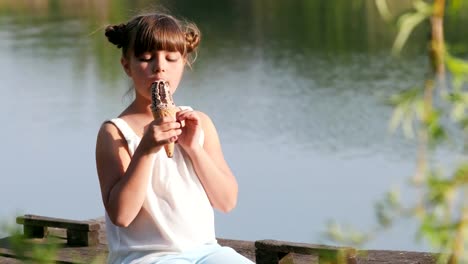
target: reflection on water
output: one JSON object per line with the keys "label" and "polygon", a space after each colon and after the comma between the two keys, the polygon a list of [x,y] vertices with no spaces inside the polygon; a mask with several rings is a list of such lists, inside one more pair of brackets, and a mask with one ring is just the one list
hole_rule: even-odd
{"label": "reflection on water", "polygon": [[[392,186],[403,184],[413,170],[414,145],[397,135],[388,134],[387,123],[391,109],[383,103],[388,94],[422,83],[426,61],[423,53],[415,52],[423,46],[417,43],[409,46],[408,59],[394,59],[387,54],[395,32],[381,21],[369,1],[205,1],[160,1],[173,12],[194,20],[204,32],[202,47],[193,70],[188,70],[175,98],[179,105],[190,105],[209,114],[217,125],[226,156],[240,183],[240,197],[237,209],[229,215],[218,214],[217,236],[241,239],[275,239],[310,242],[319,242],[327,220],[332,218],[349,222],[363,228],[373,223],[373,202]],[[130,101],[123,96],[129,85],[119,65],[119,51],[105,41],[102,30],[104,25],[125,20],[134,11],[147,6],[149,1],[22,1],[0,2],[0,74],[2,89],[0,118],[5,121],[0,134],[4,140],[3,175],[0,217],[17,212],[81,219],[93,218],[103,214],[94,162],[94,145],[97,129],[103,120],[116,116]],[[375,248],[402,249],[425,249],[413,241],[415,223],[405,223],[368,246]],[[407,8],[403,1],[394,1],[393,9]],[[424,37],[423,28],[414,35],[415,40]],[[454,21],[467,18],[460,15]]]}

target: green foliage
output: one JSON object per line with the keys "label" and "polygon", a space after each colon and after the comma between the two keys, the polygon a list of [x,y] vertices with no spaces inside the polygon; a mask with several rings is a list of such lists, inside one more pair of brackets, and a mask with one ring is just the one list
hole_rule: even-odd
{"label": "green foliage", "polygon": [[[466,87],[468,80],[468,62],[442,49],[438,50],[433,42],[427,44],[431,49],[428,55],[432,58],[435,54],[443,59],[442,65],[437,65],[436,72],[432,72],[427,79],[423,87],[417,87],[406,90],[391,96],[388,102],[394,109],[390,122],[390,128],[393,133],[400,127],[407,138],[418,138],[418,160],[416,176],[412,182],[419,193],[417,200],[408,208],[402,208],[399,193],[394,191],[387,193],[381,201],[377,202],[375,208],[378,227],[357,236],[355,229],[348,232],[354,235],[346,238],[347,231],[342,230],[338,224],[329,225],[330,232],[327,237],[339,242],[356,245],[354,237],[369,239],[375,236],[378,231],[388,228],[400,217],[415,217],[421,222],[417,234],[418,238],[427,241],[435,251],[442,254],[438,254],[438,263],[468,263],[468,162],[463,155],[461,161],[448,172],[437,168],[438,163],[434,155],[436,151],[445,147],[443,143],[448,139],[462,136],[465,144],[468,137],[468,93]],[[414,5],[414,10],[400,16],[397,22],[399,30],[393,46],[393,53],[399,53],[407,41],[409,36],[415,27],[435,15],[435,3],[441,4],[445,2],[435,0],[432,4],[419,0],[415,0]],[[468,1],[456,0],[450,1],[445,12],[455,12],[466,6]],[[388,20],[392,18],[385,0],[376,0],[376,4],[384,19]],[[446,77],[450,77],[451,83],[447,83]],[[454,128],[459,130],[449,134]],[[444,66],[449,74],[445,75]],[[359,244],[365,242],[360,239]]]}
{"label": "green foliage", "polygon": [[447,12],[450,14],[458,13],[461,10],[468,8],[468,2],[465,0],[450,0],[448,1],[447,2]]}
{"label": "green foliage", "polygon": [[21,230],[16,226],[9,226],[5,225],[3,229],[10,234],[8,238],[9,247],[15,256],[24,263],[49,264],[56,263],[56,258],[58,250],[58,245],[53,238],[47,243],[38,243],[35,241],[30,239],[26,239],[23,235]]}
{"label": "green foliage", "polygon": [[401,127],[406,137],[410,138],[414,138],[416,133],[414,131],[418,129],[418,125],[423,125],[425,130],[429,133],[429,146],[433,147],[438,143],[443,142],[448,136],[446,130],[441,123],[441,119],[443,115],[443,111],[434,107],[427,109],[425,107],[424,88],[415,87],[393,95],[389,98],[388,103],[395,108],[394,109],[390,122],[390,128],[391,132],[395,132],[395,130]]}
{"label": "green foliage", "polygon": [[423,98],[423,92],[421,88],[415,87],[416,88],[409,89],[397,94],[391,96],[388,101],[388,104],[394,107],[394,111],[392,117],[390,121],[390,128],[393,133],[397,128],[401,126],[405,135],[410,138],[413,138],[415,133],[414,130],[415,121],[419,119],[420,120],[423,116],[424,103]]}
{"label": "green foliage", "polygon": [[385,198],[375,204],[376,217],[378,221],[380,227],[389,228],[395,219],[403,210],[400,199],[400,195],[399,191],[395,190],[386,193]]}
{"label": "green foliage", "polygon": [[327,224],[327,229],[324,235],[334,241],[343,244],[349,244],[357,246],[362,246],[366,242],[371,239],[372,233],[364,233],[356,229],[354,229],[350,226],[344,226],[334,221],[329,221]]}
{"label": "green foliage", "polygon": [[447,65],[449,70],[453,75],[453,76],[457,82],[456,88],[460,89],[463,81],[468,81],[468,65],[467,61],[452,56],[448,51],[445,55]]}
{"label": "green foliage", "polygon": [[0,231],[6,235],[6,237],[2,238],[3,242],[3,248],[10,251],[9,255],[13,255],[15,259],[17,259],[23,263],[38,264],[51,264],[61,262],[58,260],[62,260],[62,263],[83,263],[98,264],[106,262],[107,254],[104,252],[91,259],[85,260],[88,257],[80,255],[77,251],[76,255],[68,251],[66,261],[60,258],[60,249],[66,245],[63,237],[54,236],[53,231],[45,238],[26,238],[24,235],[20,225],[0,221]]}
{"label": "green foliage", "polygon": [[399,54],[407,41],[412,31],[413,32],[414,28],[431,16],[433,10],[431,5],[426,3],[422,0],[413,1],[414,12],[405,13],[398,19],[397,23],[399,30],[398,34],[394,42],[393,47],[393,54]]}

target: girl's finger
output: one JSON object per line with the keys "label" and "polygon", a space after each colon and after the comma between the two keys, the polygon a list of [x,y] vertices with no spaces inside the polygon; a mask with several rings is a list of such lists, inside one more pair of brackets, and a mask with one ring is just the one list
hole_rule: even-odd
{"label": "girl's finger", "polygon": [[195,120],[199,120],[200,119],[198,115],[199,114],[197,114],[193,111],[188,111],[190,112],[181,113],[181,114],[177,116],[177,120],[179,121],[189,119]]}
{"label": "girl's finger", "polygon": [[178,118],[178,121],[182,123],[183,121],[184,123],[184,128],[187,123],[188,122],[193,125],[197,125],[201,123],[199,116],[198,116],[195,114],[188,113],[183,115]]}
{"label": "girl's finger", "polygon": [[155,138],[157,142],[164,144],[175,142],[178,138],[178,137],[182,132],[182,130],[180,129],[177,129],[169,131],[163,132],[162,132],[155,134]]}
{"label": "girl's finger", "polygon": [[178,121],[179,116],[186,114],[188,112],[192,112],[192,110],[186,109],[184,110],[182,110],[176,113],[176,118]]}
{"label": "girl's finger", "polygon": [[163,116],[165,117],[158,118],[153,121],[154,124],[160,124],[172,122],[176,121],[176,119],[174,117],[170,116]]}
{"label": "girl's finger", "polygon": [[174,122],[165,123],[158,126],[155,126],[155,130],[166,131],[172,130],[175,129],[181,128],[181,124],[178,122],[172,121]]}

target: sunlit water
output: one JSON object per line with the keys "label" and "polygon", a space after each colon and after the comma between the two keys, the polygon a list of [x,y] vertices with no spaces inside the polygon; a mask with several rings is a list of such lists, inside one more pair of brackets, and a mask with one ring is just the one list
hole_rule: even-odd
{"label": "sunlit water", "polygon": [[[421,83],[425,72],[425,56],[403,60],[390,57],[388,51],[335,54],[289,49],[275,49],[274,39],[271,45],[252,43],[237,44],[227,41],[223,45],[202,49],[193,69],[187,72],[174,98],[179,105],[189,105],[210,115],[218,129],[226,159],[237,177],[240,188],[238,207],[228,215],[217,214],[217,236],[227,238],[252,240],[275,239],[315,243],[324,241],[320,233],[326,230],[326,222],[331,219],[366,230],[375,224],[373,204],[393,186],[401,186],[409,201],[412,196],[405,183],[414,170],[415,158],[415,145],[398,134],[391,135],[387,128],[392,109],[383,102],[392,93]],[[4,218],[25,213],[76,219],[98,218],[104,214],[95,168],[94,153],[96,133],[102,121],[117,116],[130,101],[124,95],[130,83],[118,67],[118,51],[110,58],[95,60],[96,51],[89,48],[95,41],[106,43],[101,31],[89,36],[84,20],[74,19],[60,22],[82,38],[60,38],[48,44],[41,43],[40,34],[60,28],[52,21],[19,28],[11,17],[0,17],[0,65],[1,95],[0,100],[2,127],[0,134],[3,142],[0,216]],[[414,241],[417,226],[413,221],[401,221],[394,229],[365,246],[371,248],[426,250],[425,246]],[[104,79],[106,66],[119,70],[109,71]],[[105,49],[114,49],[112,45],[102,44]]]}

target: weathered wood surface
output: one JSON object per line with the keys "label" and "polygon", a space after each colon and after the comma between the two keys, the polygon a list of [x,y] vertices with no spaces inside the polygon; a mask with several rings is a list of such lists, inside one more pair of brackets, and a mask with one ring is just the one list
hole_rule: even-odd
{"label": "weathered wood surface", "polygon": [[101,225],[95,221],[80,221],[47,217],[32,215],[25,215],[23,216],[17,217],[16,222],[23,225],[23,229],[25,237],[30,238],[42,238],[46,236],[49,228],[57,228],[66,230],[67,245],[72,246],[93,246],[98,244],[98,238]]}
{"label": "weathered wood surface", "polygon": [[297,262],[300,255],[301,256],[315,256],[317,261],[322,262],[328,261],[333,263],[340,262],[338,263],[357,264],[357,252],[354,248],[346,247],[338,247],[330,246],[288,242],[272,240],[261,240],[255,242],[256,260],[257,264],[284,263]]}
{"label": "weathered wood surface", "polygon": [[[259,264],[306,264],[319,263],[320,257],[327,253],[332,253],[337,250],[346,253],[348,264],[356,263],[363,264],[435,264],[435,259],[433,255],[428,253],[414,252],[377,250],[357,251],[351,248],[343,247],[334,247],[319,245],[270,240],[250,241],[237,240],[218,238],[218,242],[222,245],[231,247],[244,256]],[[30,238],[35,243],[41,243],[53,241],[59,248],[55,263],[62,263],[66,264],[77,263],[105,263],[106,258],[108,253],[104,222],[103,218],[87,220],[88,221],[75,221],[65,220],[67,223],[80,226],[83,223],[89,224],[89,228],[98,232],[97,244],[90,246],[70,246],[67,242],[67,233],[66,229],[71,226],[54,222],[61,222],[61,219],[51,218],[47,218],[48,221],[41,223],[48,226],[47,233],[48,237],[54,237],[54,241],[47,238]],[[0,240],[0,263],[23,263],[16,259],[7,237]],[[35,216],[28,216],[29,219],[34,219]],[[61,228],[49,227],[54,225]],[[90,231],[84,227],[83,230]],[[36,224],[41,222],[34,221]],[[20,223],[25,223],[19,220]]]}

